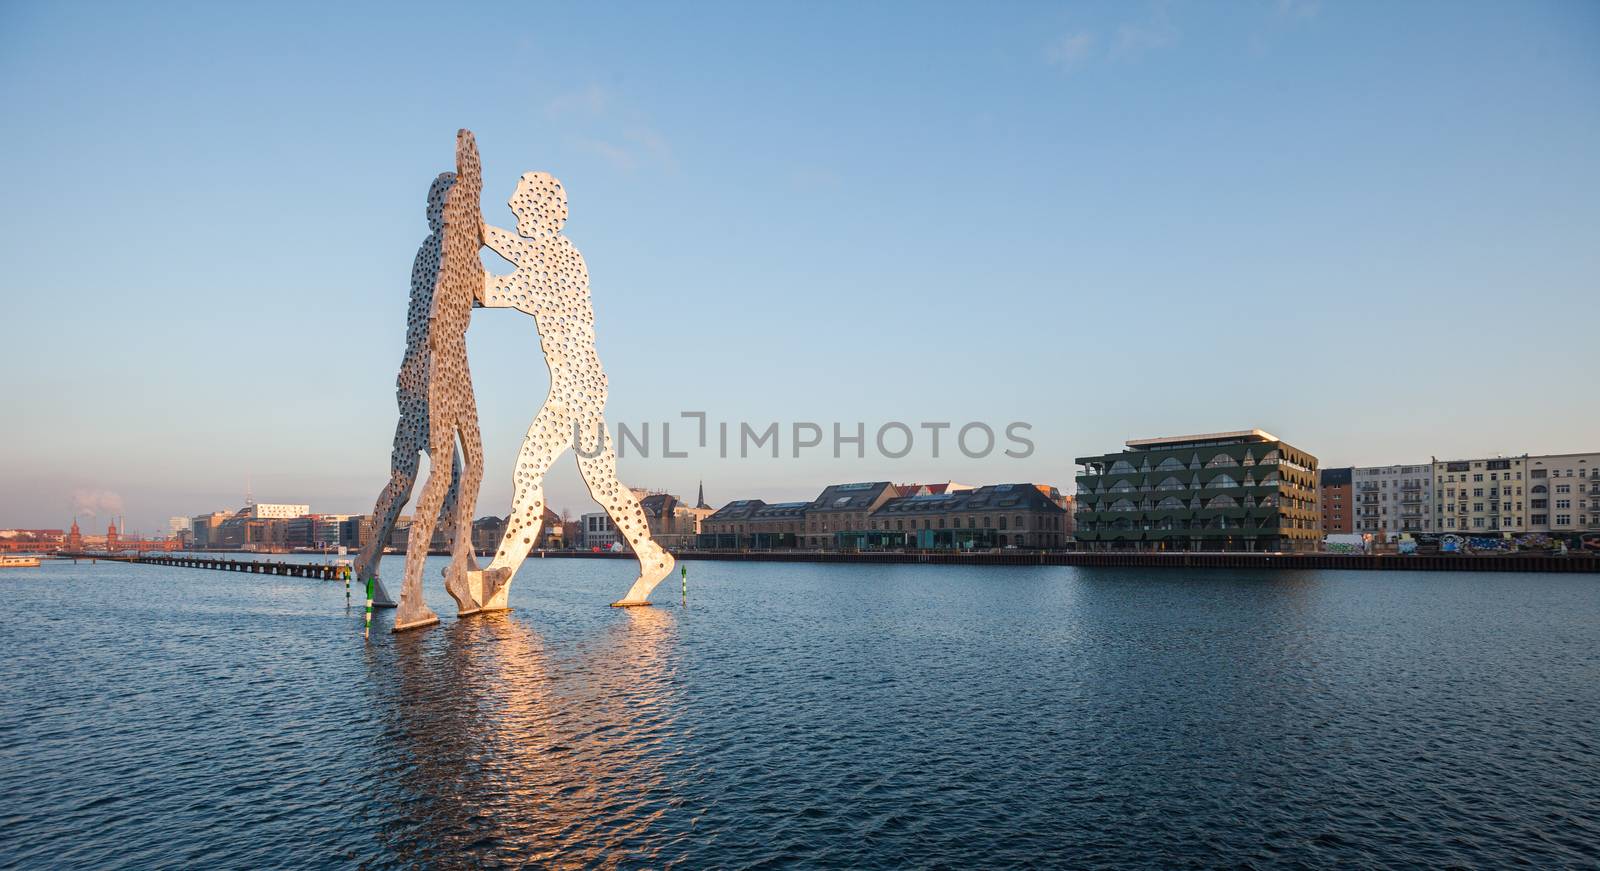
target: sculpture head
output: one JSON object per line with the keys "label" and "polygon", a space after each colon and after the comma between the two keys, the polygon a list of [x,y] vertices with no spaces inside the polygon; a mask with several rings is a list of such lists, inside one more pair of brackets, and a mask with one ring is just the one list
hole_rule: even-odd
{"label": "sculpture head", "polygon": [[443,227],[443,212],[448,193],[454,183],[456,176],[451,172],[445,172],[438,175],[434,180],[428,193],[426,213],[428,224],[432,232],[437,233],[441,232]]}
{"label": "sculpture head", "polygon": [[547,172],[530,172],[522,174],[515,191],[508,204],[518,218],[517,231],[522,237],[533,238],[554,235],[560,232],[568,215],[567,201],[561,183]]}

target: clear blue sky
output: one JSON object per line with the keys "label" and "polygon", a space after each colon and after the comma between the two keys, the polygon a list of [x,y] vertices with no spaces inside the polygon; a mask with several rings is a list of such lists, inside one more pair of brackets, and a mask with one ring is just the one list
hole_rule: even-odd
{"label": "clear blue sky", "polygon": [[[1074,456],[1116,448],[1125,438],[1263,426],[1336,465],[1414,462],[1442,456],[1600,449],[1600,407],[1594,400],[1600,243],[1600,3],[1235,3],[945,6],[870,4],[426,4],[6,4],[0,8],[0,85],[13,207],[3,213],[6,409],[0,419],[0,526],[65,526],[75,506],[122,506],[131,528],[241,503],[247,474],[260,501],[304,501],[321,511],[366,512],[386,478],[410,267],[429,179],[450,166],[455,128],[472,127],[484,153],[487,218],[508,225],[504,201],[522,170],[554,172],[572,197],[568,234],[588,257],[614,420],[658,422],[695,409],[727,421],[954,421],[1030,421],[1037,449],[1029,460],[963,457],[850,460],[623,459],[624,480],[689,496],[704,477],[709,500],[808,498],[828,480],[1050,481],[1070,488]],[[515,450],[546,389],[532,319],[496,310],[477,314],[469,338],[489,462],[478,514],[505,513]],[[589,510],[572,463],[564,460],[550,480],[553,505]]]}

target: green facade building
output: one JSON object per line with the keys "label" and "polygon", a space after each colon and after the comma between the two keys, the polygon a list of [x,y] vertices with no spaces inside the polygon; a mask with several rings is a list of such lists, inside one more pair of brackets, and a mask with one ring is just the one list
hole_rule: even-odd
{"label": "green facade building", "polygon": [[1081,548],[1099,550],[1124,549],[1176,551],[1316,551],[1321,544],[1316,458],[1261,430],[1243,431],[1127,441],[1122,452],[1078,458],[1076,536]]}

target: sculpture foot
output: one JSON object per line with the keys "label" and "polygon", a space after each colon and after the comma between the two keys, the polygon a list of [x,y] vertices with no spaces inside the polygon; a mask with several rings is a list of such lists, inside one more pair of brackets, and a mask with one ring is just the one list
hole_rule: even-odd
{"label": "sculpture foot", "polygon": [[479,602],[469,589],[471,581],[460,577],[460,572],[454,575],[446,571],[446,590],[457,605],[457,616],[461,617],[477,613],[480,609]]}
{"label": "sculpture foot", "polygon": [[438,624],[440,621],[437,615],[430,615],[430,616],[403,623],[397,622],[391,629],[391,633],[397,633],[424,628]]}
{"label": "sculpture foot", "polygon": [[489,612],[508,611],[509,585],[512,574],[511,567],[497,567],[478,572],[468,572],[469,584],[479,591],[480,611]]}
{"label": "sculpture foot", "polygon": [[414,609],[402,609],[405,613],[398,615],[395,623],[391,631],[395,633],[432,626],[440,622],[437,614],[425,606]]}
{"label": "sculpture foot", "polygon": [[648,598],[655,587],[670,574],[675,566],[675,558],[669,553],[663,550],[648,570],[643,571],[625,596],[616,602],[611,603],[611,607],[637,607],[650,605]]}

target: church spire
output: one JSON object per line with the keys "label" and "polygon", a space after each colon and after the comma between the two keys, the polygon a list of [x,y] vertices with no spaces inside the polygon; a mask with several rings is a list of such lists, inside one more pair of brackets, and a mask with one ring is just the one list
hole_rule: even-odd
{"label": "church spire", "polygon": [[705,503],[704,494],[703,479],[699,483],[699,488],[696,508],[707,508],[711,507]]}

